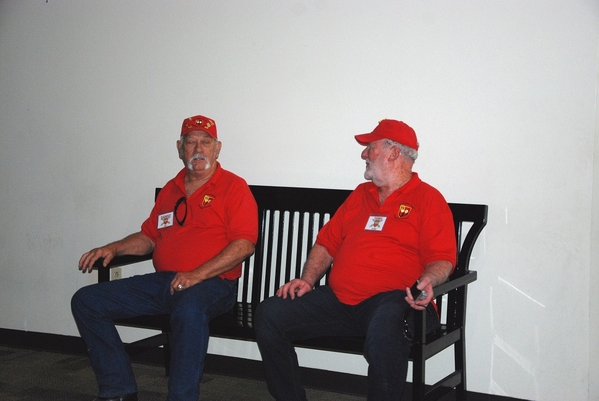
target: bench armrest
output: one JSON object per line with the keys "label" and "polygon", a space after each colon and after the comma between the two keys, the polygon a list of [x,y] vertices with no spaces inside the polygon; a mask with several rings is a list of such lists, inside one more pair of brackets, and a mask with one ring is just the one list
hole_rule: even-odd
{"label": "bench armrest", "polygon": [[[150,260],[152,259],[152,253],[144,255],[126,255],[118,256],[114,257],[111,261],[105,268],[111,269],[110,268],[128,265]],[[102,264],[104,259],[98,259],[93,266],[94,269],[103,269],[104,267]]]}
{"label": "bench armrest", "polygon": [[152,258],[152,253],[149,253],[145,255],[123,255],[114,257],[105,268],[102,264],[104,259],[98,259],[94,264],[92,268],[98,270],[98,282],[109,281],[109,272],[111,268],[129,265],[153,259]]}
{"label": "bench armrest", "polygon": [[[451,291],[463,286],[465,286],[477,280],[477,271],[470,271],[462,276],[450,280],[440,285],[433,288],[434,292],[434,298],[438,300],[439,297],[441,297]],[[426,326],[426,318],[425,311],[420,311],[414,314],[414,329],[415,333],[413,339],[416,344],[426,344],[427,340],[427,336],[425,328]],[[465,312],[465,305],[464,310]]]}
{"label": "bench armrest", "polygon": [[464,275],[454,279],[450,279],[444,283],[433,288],[435,298],[445,294],[452,290],[471,283],[477,280],[477,271],[470,271]]}

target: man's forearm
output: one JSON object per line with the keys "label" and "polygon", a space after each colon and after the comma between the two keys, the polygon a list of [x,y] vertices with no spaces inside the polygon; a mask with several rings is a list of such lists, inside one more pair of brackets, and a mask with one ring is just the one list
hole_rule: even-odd
{"label": "man's forearm", "polygon": [[154,247],[154,243],[144,234],[140,232],[137,232],[126,237],[121,240],[106,245],[106,247],[113,247],[115,255],[144,255],[150,253]]}
{"label": "man's forearm", "polygon": [[437,286],[447,281],[453,267],[451,263],[447,261],[439,260],[441,261],[430,262],[426,267],[421,277],[428,277],[430,280],[433,287]]}
{"label": "man's forearm", "polygon": [[313,286],[323,275],[331,264],[333,260],[325,247],[315,243],[306,262],[301,277],[301,279],[309,283]]}
{"label": "man's forearm", "polygon": [[196,269],[196,271],[203,281],[204,280],[217,276],[230,270],[239,264],[254,252],[254,245],[251,241],[244,239],[239,239],[233,241],[226,246],[219,254]]}

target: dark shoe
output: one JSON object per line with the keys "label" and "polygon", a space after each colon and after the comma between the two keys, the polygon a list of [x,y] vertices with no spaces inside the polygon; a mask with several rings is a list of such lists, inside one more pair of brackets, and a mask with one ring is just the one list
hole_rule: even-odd
{"label": "dark shoe", "polygon": [[127,395],[112,397],[98,397],[93,401],[138,401],[137,393],[132,393]]}

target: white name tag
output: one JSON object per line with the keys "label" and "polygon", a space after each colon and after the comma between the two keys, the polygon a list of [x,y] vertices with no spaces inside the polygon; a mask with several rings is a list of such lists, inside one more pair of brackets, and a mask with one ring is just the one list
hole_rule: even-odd
{"label": "white name tag", "polygon": [[386,216],[375,215],[371,215],[369,218],[365,228],[365,230],[376,231],[382,231],[383,228],[387,218]]}
{"label": "white name tag", "polygon": [[158,216],[158,223],[157,228],[159,229],[171,226],[173,225],[174,216],[174,212],[170,212]]}

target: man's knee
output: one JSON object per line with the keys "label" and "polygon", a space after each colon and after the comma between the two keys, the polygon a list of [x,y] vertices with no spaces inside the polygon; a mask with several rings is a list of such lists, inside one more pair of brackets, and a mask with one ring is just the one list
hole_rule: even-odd
{"label": "man's knee", "polygon": [[276,296],[273,296],[262,301],[257,308],[254,317],[254,326],[257,337],[261,338],[271,333],[276,326],[281,323],[282,319],[280,319],[281,313],[285,313],[284,300]]}
{"label": "man's knee", "polygon": [[71,299],[71,309],[74,316],[79,316],[82,312],[95,304],[91,299],[93,297],[94,289],[94,285],[89,285],[81,288],[75,292]]}
{"label": "man's knee", "polygon": [[271,309],[271,298],[267,298],[260,303],[258,305],[255,312],[254,317],[254,325],[256,331],[260,330],[265,326],[266,320],[270,314],[269,310]]}
{"label": "man's knee", "polygon": [[180,303],[174,308],[172,310],[170,314],[171,325],[174,327],[178,327],[180,325],[185,325],[190,326],[195,325],[199,327],[204,325],[208,325],[209,319],[207,315],[206,308],[204,305],[193,304],[189,303]]}

